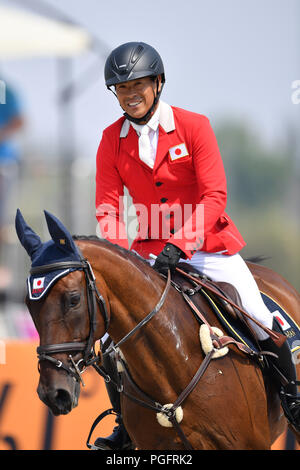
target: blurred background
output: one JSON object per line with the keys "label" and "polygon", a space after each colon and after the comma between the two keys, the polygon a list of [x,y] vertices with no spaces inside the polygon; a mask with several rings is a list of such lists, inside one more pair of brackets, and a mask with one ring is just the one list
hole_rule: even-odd
{"label": "blurred background", "polygon": [[248,243],[242,253],[244,257],[262,255],[267,257],[264,264],[281,274],[299,290],[300,170],[300,0],[212,0],[162,1],[154,0],[146,6],[137,0],[115,0],[113,5],[97,0],[1,0],[0,5],[0,340],[36,341],[36,334],[24,305],[25,283],[30,263],[15,234],[14,221],[16,209],[20,208],[27,222],[45,241],[49,239],[43,213],[44,208],[59,217],[73,234],[96,234],[96,223],[94,202],[96,153],[103,129],[121,116],[122,111],[113,95],[105,88],[103,76],[104,61],[111,50],[124,42],[140,40],[151,44],[158,50],[164,62],[167,79],[162,98],[167,103],[208,116],[217,136],[227,175],[229,196],[227,210]]}

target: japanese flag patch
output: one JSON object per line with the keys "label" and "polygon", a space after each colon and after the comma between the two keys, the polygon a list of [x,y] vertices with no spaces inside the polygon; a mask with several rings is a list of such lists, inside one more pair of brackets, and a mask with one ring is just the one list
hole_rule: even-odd
{"label": "japanese flag patch", "polygon": [[45,277],[40,277],[38,278],[34,278],[32,284],[32,293],[39,293],[43,291],[44,289],[44,285]]}
{"label": "japanese flag patch", "polygon": [[28,277],[27,282],[28,292],[30,300],[37,300],[41,299],[55,282],[76,268],[70,268],[63,270],[51,271],[43,276],[37,275],[33,275]]}
{"label": "japanese flag patch", "polygon": [[278,310],[275,311],[271,313],[276,319],[279,323],[283,331],[285,331],[291,328],[292,327],[288,322]]}
{"label": "japanese flag patch", "polygon": [[169,149],[169,152],[171,160],[174,161],[184,157],[188,156],[189,154],[186,147],[185,143],[181,143]]}

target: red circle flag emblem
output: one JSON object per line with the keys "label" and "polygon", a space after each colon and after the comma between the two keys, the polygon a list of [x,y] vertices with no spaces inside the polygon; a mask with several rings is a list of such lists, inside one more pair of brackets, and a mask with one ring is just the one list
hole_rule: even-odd
{"label": "red circle flag emblem", "polygon": [[44,285],[45,277],[40,277],[42,278],[34,278],[33,281],[33,289],[40,289],[44,288]]}
{"label": "red circle flag emblem", "polygon": [[177,159],[182,158],[189,155],[185,143],[181,143],[169,149],[169,152],[171,160],[173,161]]}

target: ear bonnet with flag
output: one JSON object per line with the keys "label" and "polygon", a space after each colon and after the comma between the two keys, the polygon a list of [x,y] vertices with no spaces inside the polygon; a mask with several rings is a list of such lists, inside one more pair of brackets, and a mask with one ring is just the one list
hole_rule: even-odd
{"label": "ear bonnet with flag", "polygon": [[[15,221],[18,238],[30,257],[32,262],[32,269],[33,273],[27,278],[28,293],[30,300],[40,300],[55,282],[72,271],[80,269],[79,267],[70,267],[70,263],[75,262],[81,262],[82,258],[78,248],[74,242],[72,236],[60,221],[54,216],[48,212],[44,211],[48,229],[52,239],[50,241],[43,243],[38,235],[28,226],[23,217],[20,210],[18,208]],[[43,268],[50,264],[53,265],[63,262],[67,262],[66,270],[61,264],[56,271],[52,269],[43,273],[39,272],[39,267]]]}

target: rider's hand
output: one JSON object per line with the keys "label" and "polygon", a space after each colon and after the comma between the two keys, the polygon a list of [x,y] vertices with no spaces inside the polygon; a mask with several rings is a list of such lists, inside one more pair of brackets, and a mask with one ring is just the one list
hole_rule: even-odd
{"label": "rider's hand", "polygon": [[167,243],[164,248],[161,252],[156,259],[154,266],[154,269],[163,274],[167,276],[169,268],[171,272],[175,271],[176,266],[180,258],[184,256],[183,252],[176,246],[170,243]]}

